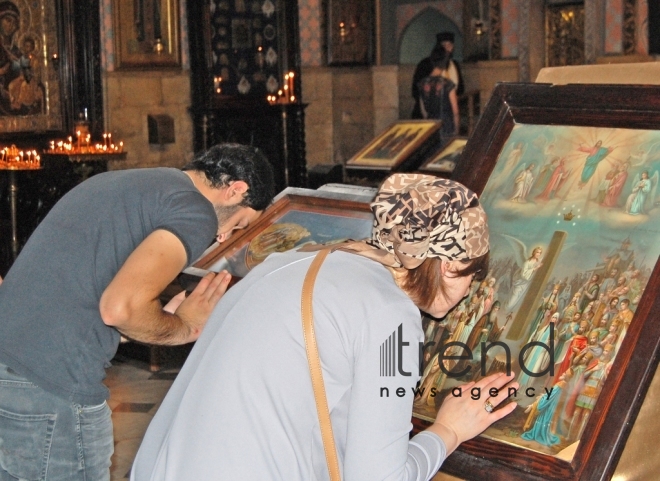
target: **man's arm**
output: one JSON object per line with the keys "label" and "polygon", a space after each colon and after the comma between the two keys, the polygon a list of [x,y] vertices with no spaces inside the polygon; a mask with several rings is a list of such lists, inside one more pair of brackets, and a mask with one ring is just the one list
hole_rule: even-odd
{"label": "man's arm", "polygon": [[125,336],[137,341],[154,344],[173,345],[188,343],[198,338],[213,308],[225,292],[231,276],[226,273],[207,275],[172,314],[164,311],[158,297],[165,288],[181,271],[185,266],[187,258],[183,243],[171,232],[163,230],[157,230],[152,233],[133,251],[102,294],[99,306],[102,319],[106,325],[114,327]]}

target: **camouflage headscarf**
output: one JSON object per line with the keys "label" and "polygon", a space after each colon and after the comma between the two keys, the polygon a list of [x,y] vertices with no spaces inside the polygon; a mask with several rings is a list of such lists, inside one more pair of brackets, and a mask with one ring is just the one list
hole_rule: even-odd
{"label": "camouflage headscarf", "polygon": [[480,257],[489,251],[489,234],[486,214],[480,205],[476,194],[457,182],[419,174],[394,174],[384,182],[370,207],[375,216],[372,238],[360,246],[355,243],[348,244],[345,250],[351,250],[391,267],[411,269],[417,267],[429,256],[449,260],[467,260]]}

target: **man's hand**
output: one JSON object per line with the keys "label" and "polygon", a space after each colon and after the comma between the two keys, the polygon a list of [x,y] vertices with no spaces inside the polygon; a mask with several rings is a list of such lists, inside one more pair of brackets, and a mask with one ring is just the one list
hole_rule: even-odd
{"label": "man's hand", "polygon": [[149,344],[166,345],[175,345],[190,342],[197,338],[213,307],[226,288],[228,281],[225,275],[218,276],[210,275],[208,279],[202,281],[193,298],[182,311],[186,319],[182,319],[178,312],[172,313],[164,311],[159,300],[160,294],[185,266],[186,254],[183,244],[173,233],[165,230],[155,230],[131,254],[106,288],[101,297],[99,307],[101,318],[106,325],[114,327],[122,334],[131,339]]}
{"label": "man's hand", "polygon": [[190,336],[187,342],[191,342],[197,340],[213,309],[226,291],[232,276],[227,271],[223,271],[217,274],[211,272],[206,275],[186,298],[184,292],[174,297],[166,307],[172,307],[172,301],[184,294],[174,312],[190,329]]}
{"label": "man's hand", "polygon": [[172,297],[168,303],[163,307],[163,310],[171,314],[174,314],[176,310],[185,299],[187,293],[185,290]]}

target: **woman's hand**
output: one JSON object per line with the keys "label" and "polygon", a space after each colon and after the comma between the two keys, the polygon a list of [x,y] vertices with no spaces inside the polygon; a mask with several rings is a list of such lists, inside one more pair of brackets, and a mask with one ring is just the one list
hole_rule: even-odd
{"label": "woman's hand", "polygon": [[[475,437],[486,429],[492,424],[512,412],[518,405],[514,402],[508,403],[500,409],[495,409],[507,399],[510,388],[518,389],[519,385],[515,382],[509,384],[514,378],[513,374],[508,376],[504,373],[499,373],[484,378],[476,382],[471,382],[455,388],[448,394],[438,412],[435,423],[428,429],[441,437],[445,443],[448,455],[461,443]],[[462,395],[458,396],[459,389]]]}

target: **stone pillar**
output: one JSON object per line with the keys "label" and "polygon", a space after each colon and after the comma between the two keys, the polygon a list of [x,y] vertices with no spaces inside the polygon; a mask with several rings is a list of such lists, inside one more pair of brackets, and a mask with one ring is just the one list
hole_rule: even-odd
{"label": "stone pillar", "polygon": [[518,50],[519,66],[519,80],[525,82],[534,80],[541,68],[545,66],[545,0],[527,0],[519,3],[519,46]]}
{"label": "stone pillar", "polygon": [[373,103],[374,119],[374,135],[377,135],[391,124],[399,119],[399,97],[398,74],[399,68],[395,65],[389,65],[385,66],[372,66]]}
{"label": "stone pillar", "polygon": [[318,164],[328,164],[333,163],[333,81],[332,70],[326,67],[303,67],[301,76],[302,84],[302,102],[308,105],[305,112],[305,133],[307,166],[311,167]]}

